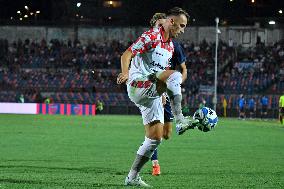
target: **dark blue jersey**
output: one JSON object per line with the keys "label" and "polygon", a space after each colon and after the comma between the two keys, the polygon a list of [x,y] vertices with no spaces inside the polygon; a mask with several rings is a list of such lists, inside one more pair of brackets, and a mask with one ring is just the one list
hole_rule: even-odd
{"label": "dark blue jersey", "polygon": [[174,40],[173,41],[174,47],[174,51],[171,61],[171,69],[176,69],[176,66],[180,65],[186,61],[186,57],[184,51],[182,47],[179,43]]}
{"label": "dark blue jersey", "polygon": [[249,108],[252,108],[250,109],[254,108],[255,104],[255,103],[254,99],[250,98],[252,99],[249,99],[248,104]]}
{"label": "dark blue jersey", "polygon": [[239,107],[242,108],[244,107],[245,103],[245,99],[244,98],[240,98],[239,101]]}
{"label": "dark blue jersey", "polygon": [[265,106],[269,105],[268,104],[268,98],[265,96],[264,95],[261,99],[261,104]]}
{"label": "dark blue jersey", "polygon": [[[177,42],[173,40],[174,47],[174,51],[173,56],[171,60],[171,69],[176,69],[176,66],[178,66],[185,62],[186,61],[186,57],[183,49],[181,45]],[[166,105],[164,107],[164,116],[165,122],[172,122],[174,117],[172,113],[171,107],[170,105],[170,101],[167,97]]]}

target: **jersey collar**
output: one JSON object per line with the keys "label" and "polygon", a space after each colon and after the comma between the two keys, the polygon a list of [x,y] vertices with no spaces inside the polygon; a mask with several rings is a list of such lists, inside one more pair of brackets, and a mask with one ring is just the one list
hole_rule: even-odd
{"label": "jersey collar", "polygon": [[159,28],[162,40],[163,43],[169,42],[173,41],[172,40],[170,37],[167,41],[164,37],[164,35],[165,31],[162,25],[160,28]]}

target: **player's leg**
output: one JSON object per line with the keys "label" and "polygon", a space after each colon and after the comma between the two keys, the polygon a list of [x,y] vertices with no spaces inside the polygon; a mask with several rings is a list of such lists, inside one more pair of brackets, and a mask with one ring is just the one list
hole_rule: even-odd
{"label": "player's leg", "polygon": [[243,111],[243,119],[246,119],[246,108],[244,106]]}
{"label": "player's leg", "polygon": [[[156,149],[153,154],[151,158],[152,162],[152,175],[155,176],[159,176],[161,173],[161,169],[158,159],[158,150]],[[164,123],[163,130],[163,138],[167,140],[170,138],[172,131],[172,121],[168,121]]]}
{"label": "player's leg", "polygon": [[255,117],[255,113],[254,108],[252,108],[251,113],[251,118],[254,119]]}
{"label": "player's leg", "polygon": [[[157,93],[155,84],[148,85],[140,83],[136,85],[135,83],[128,86],[128,93],[130,98],[139,108],[141,112],[143,120],[143,124],[145,125],[145,138],[143,142],[139,148],[138,148],[136,157],[128,174],[125,180],[125,185],[138,186],[142,186],[146,187],[150,186],[143,181],[142,181],[139,175],[139,173],[146,162],[148,162],[151,157],[153,153],[157,148],[160,143],[161,143],[163,135],[163,131],[164,115],[162,102],[161,98]],[[143,78],[140,78],[144,83],[146,80],[143,81]],[[153,98],[150,98],[146,95],[149,95]]]}
{"label": "player's leg", "polygon": [[[164,106],[164,121],[165,121],[163,129],[163,137],[165,140],[169,139],[172,133],[172,122],[174,117],[171,110],[170,101],[168,97],[166,99],[166,103]],[[151,158],[152,164],[152,175],[154,176],[158,176],[161,174],[161,170],[158,159],[158,150],[156,149],[153,154]]]}
{"label": "player's leg", "polygon": [[282,115],[279,115],[279,120],[282,125]]}
{"label": "player's leg", "polygon": [[158,159],[158,149],[156,149],[153,154],[151,158],[152,166],[152,175],[155,176],[159,176],[160,174],[160,167]]}
{"label": "player's leg", "polygon": [[[191,121],[187,119],[185,119],[182,113],[182,109],[181,105],[182,99],[181,89],[182,75],[180,72],[173,70],[167,70],[162,72],[158,72],[156,75],[157,79],[165,84],[167,91],[171,101],[171,104],[172,112],[176,120],[178,128],[179,128],[176,133],[181,134],[194,124],[197,124],[196,121]],[[160,84],[158,83],[158,85],[162,85]]]}
{"label": "player's leg", "polygon": [[166,100],[166,104],[164,106],[164,119],[165,123],[164,124],[163,137],[166,141],[167,140],[171,137],[172,131],[172,124],[174,117],[174,115],[173,115],[170,103],[170,100],[167,96]]}
{"label": "player's leg", "polygon": [[279,120],[282,125],[283,123],[282,112],[282,108],[279,108]]}
{"label": "player's leg", "polygon": [[139,175],[139,173],[144,165],[148,162],[153,153],[161,142],[162,141],[163,129],[163,124],[161,123],[157,120],[157,121],[152,122],[149,124],[145,125],[145,130],[146,134],[145,139],[141,145],[138,149],[136,157],[128,174],[125,181],[125,185],[143,186],[148,187],[146,186],[150,186],[143,181],[142,181]]}
{"label": "player's leg", "polygon": [[265,105],[264,110],[264,116],[263,116],[265,121],[266,119],[267,121],[268,116],[266,115],[268,114],[267,111],[268,108],[267,105]]}
{"label": "player's leg", "polygon": [[240,118],[243,119],[245,118],[244,111],[244,107],[240,107]]}

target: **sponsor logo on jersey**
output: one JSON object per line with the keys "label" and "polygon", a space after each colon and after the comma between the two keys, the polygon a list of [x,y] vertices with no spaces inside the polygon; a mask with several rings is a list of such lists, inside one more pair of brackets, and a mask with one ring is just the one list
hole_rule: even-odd
{"label": "sponsor logo on jersey", "polygon": [[160,64],[157,62],[154,61],[150,62],[150,65],[154,66],[152,67],[157,67],[162,70],[166,70],[167,67],[164,67]]}

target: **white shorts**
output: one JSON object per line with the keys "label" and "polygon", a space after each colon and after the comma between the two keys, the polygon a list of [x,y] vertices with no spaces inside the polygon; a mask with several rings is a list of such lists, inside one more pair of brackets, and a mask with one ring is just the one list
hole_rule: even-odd
{"label": "white shorts", "polygon": [[164,123],[164,109],[162,103],[162,98],[158,93],[156,89],[156,83],[149,81],[147,76],[145,76],[133,80],[128,83],[127,86],[128,95],[131,101],[135,103],[138,108],[139,108],[142,115],[143,123],[145,125],[157,120],[158,120],[162,123]]}

